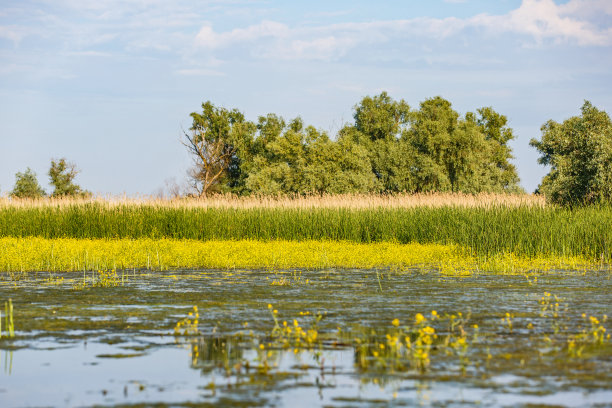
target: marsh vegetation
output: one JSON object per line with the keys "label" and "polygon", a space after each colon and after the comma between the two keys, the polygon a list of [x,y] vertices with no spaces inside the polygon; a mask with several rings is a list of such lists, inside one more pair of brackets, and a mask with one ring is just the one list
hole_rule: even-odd
{"label": "marsh vegetation", "polygon": [[487,107],[460,116],[442,97],[426,99],[415,109],[382,93],[356,104],[353,123],[345,123],[335,139],[296,118],[288,122],[273,113],[249,123],[241,112],[203,103],[183,141],[194,160],[189,191],[170,190],[171,199],[96,198],[73,182],[79,170],[64,159],[52,160],[49,176],[55,191],[46,197],[33,172],[18,173],[11,198],[0,198],[0,302],[6,306],[0,318],[0,364],[3,368],[0,396],[4,406],[74,405],[293,406],[298,400],[308,406],[447,405],[605,405],[612,401],[612,353],[608,317],[612,311],[610,268],[612,237],[610,118],[585,101],[581,116],[544,125],[542,141],[531,141],[551,170],[539,187],[544,196],[522,193],[508,142],[515,137],[506,117]]}
{"label": "marsh vegetation", "polygon": [[[482,202],[464,196],[450,196],[430,195],[412,200],[407,196],[347,196],[343,198],[298,198],[293,201],[285,198],[238,199],[234,202],[224,197],[208,200],[137,201],[122,203],[91,201],[54,201],[4,202],[0,207],[0,237],[37,237],[49,239],[64,238],[112,240],[131,239],[222,241],[254,240],[263,241],[343,241],[355,243],[380,243],[454,245],[460,247],[469,256],[484,257],[511,255],[522,257],[583,257],[591,263],[605,264],[609,262],[612,243],[612,208],[606,205],[572,208],[544,205],[540,199],[511,196],[485,196]],[[190,267],[206,266],[189,263]],[[130,265],[138,268],[143,264]]]}

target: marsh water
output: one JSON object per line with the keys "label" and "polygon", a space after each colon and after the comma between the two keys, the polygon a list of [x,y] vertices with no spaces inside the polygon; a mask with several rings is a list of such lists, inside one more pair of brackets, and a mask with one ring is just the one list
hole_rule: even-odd
{"label": "marsh water", "polygon": [[[315,271],[133,271],[101,277],[94,272],[2,274],[0,289],[2,312],[2,337],[0,341],[0,407],[169,405],[174,406],[422,406],[612,406],[612,346],[607,335],[612,328],[604,315],[612,316],[612,282],[610,273],[560,271],[553,274],[534,276],[507,276],[479,274],[461,277],[445,276],[432,271],[319,270]],[[15,337],[7,337],[5,301],[12,298]]]}

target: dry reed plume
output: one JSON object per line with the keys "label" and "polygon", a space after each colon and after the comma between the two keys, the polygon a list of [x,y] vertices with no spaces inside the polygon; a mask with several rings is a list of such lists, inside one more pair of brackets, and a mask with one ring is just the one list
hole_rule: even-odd
{"label": "dry reed plume", "polygon": [[486,193],[475,194],[451,193],[434,193],[412,194],[401,193],[399,194],[361,194],[289,196],[285,195],[273,196],[268,195],[248,196],[238,196],[230,194],[221,194],[207,197],[195,198],[163,198],[143,196],[139,197],[115,196],[99,196],[85,199],[81,198],[46,198],[33,200],[29,199],[18,199],[0,198],[0,208],[15,207],[49,207],[79,205],[89,203],[95,203],[110,207],[130,205],[141,206],[180,208],[233,208],[238,209],[261,208],[279,208],[283,209],[298,208],[342,208],[357,209],[380,208],[447,207],[486,208],[501,206],[510,207],[546,207],[545,199],[542,195],[526,194],[508,194]]}

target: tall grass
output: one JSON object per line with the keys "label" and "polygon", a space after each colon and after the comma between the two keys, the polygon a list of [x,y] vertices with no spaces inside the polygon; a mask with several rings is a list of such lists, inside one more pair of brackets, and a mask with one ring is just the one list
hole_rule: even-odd
{"label": "tall grass", "polygon": [[203,208],[188,206],[119,205],[109,206],[98,203],[51,206],[0,206],[0,237],[18,237],[35,236],[47,238],[162,238],[208,240],[340,240],[361,243],[380,242],[456,244],[472,250],[475,255],[483,256],[509,252],[529,256],[549,255],[580,256],[608,263],[612,244],[612,207],[593,207],[574,209],[532,206],[492,206],[487,208],[450,206],[398,208],[376,207],[365,209],[339,208],[269,208]]}
{"label": "tall grass", "polygon": [[265,195],[237,196],[230,194],[222,194],[199,198],[172,198],[168,199],[144,196],[140,197],[126,197],[58,198],[48,197],[40,199],[16,199],[0,198],[0,208],[13,207],[43,207],[70,206],[78,204],[95,203],[108,208],[129,205],[180,208],[232,208],[239,209],[262,208],[291,208],[296,209],[319,208],[348,208],[352,209],[383,208],[444,207],[446,206],[488,208],[501,205],[508,206],[530,206],[542,207],[546,205],[544,197],[539,195],[482,193],[478,194],[448,193],[430,193],[414,194],[400,193],[398,194],[352,194],[330,195]]}

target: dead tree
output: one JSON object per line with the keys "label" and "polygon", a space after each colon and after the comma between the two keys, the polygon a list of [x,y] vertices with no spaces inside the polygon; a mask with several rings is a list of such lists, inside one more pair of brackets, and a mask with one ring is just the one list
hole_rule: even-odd
{"label": "dead tree", "polygon": [[253,134],[254,124],[245,121],[243,114],[236,110],[230,111],[224,108],[217,108],[210,101],[202,104],[202,113],[192,113],[193,123],[189,133],[184,132],[184,138],[182,142],[192,156],[194,165],[189,171],[190,184],[199,196],[205,196],[214,190],[217,185],[221,183],[238,151]]}

